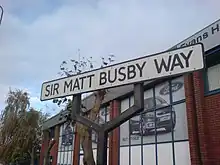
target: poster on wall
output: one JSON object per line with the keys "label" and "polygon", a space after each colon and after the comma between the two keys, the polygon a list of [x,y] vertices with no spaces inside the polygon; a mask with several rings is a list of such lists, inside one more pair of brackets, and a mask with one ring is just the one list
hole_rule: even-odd
{"label": "poster on wall", "polygon": [[60,126],[60,130],[59,145],[58,151],[57,164],[61,164],[72,165],[73,152],[74,148],[74,129],[70,123],[64,123],[64,124]]}
{"label": "poster on wall", "polygon": [[[184,88],[184,81],[183,77],[180,77],[171,81],[171,83],[167,82],[160,84],[155,87],[155,96],[153,96],[153,89],[145,91],[144,98],[144,110],[141,115],[136,116],[131,119],[127,122],[120,126],[120,141],[121,145],[135,144],[148,143],[155,143],[155,141],[159,142],[172,141],[172,129],[174,136],[174,140],[186,140],[188,137],[187,127],[186,108],[184,100],[185,99]],[[127,101],[128,107],[124,106],[126,109],[129,107],[129,102],[133,101]],[[178,101],[182,101],[178,105]],[[133,97],[130,98],[133,99]]]}
{"label": "poster on wall", "polygon": [[60,132],[60,150],[65,151],[65,150],[69,150],[73,149],[74,141],[74,130],[71,124],[69,123],[65,123],[59,128],[61,129]]}

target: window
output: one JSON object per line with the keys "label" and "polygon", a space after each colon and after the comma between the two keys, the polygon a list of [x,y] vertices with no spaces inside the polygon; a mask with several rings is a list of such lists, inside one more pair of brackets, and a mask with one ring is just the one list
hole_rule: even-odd
{"label": "window", "polygon": [[[184,80],[183,76],[180,77],[176,78],[157,85],[154,87],[145,91],[144,94],[144,110],[139,114],[131,119],[120,126],[120,165],[134,165],[138,164],[143,165],[147,164],[156,165],[163,165],[167,164],[174,165],[180,165],[181,161],[175,159],[180,157],[180,153],[176,153],[177,147],[179,152],[181,149],[181,154],[185,159],[189,157],[189,149],[187,149],[188,139],[187,119],[186,112],[185,97]],[[134,101],[134,97],[133,96],[121,101],[121,113],[127,110],[131,105],[132,107]],[[188,159],[185,161],[187,165],[189,164]],[[184,141],[186,145],[181,145]]]}
{"label": "window", "polygon": [[215,65],[211,67],[210,66],[207,70],[207,72],[208,86],[208,90],[211,91],[218,89],[220,89],[220,64],[216,64],[218,65]]}
{"label": "window", "polygon": [[206,60],[207,67],[205,71],[205,78],[204,76],[205,82],[205,92],[208,93],[219,92],[220,90],[220,53],[219,51],[212,54],[207,55]]}
{"label": "window", "polygon": [[61,124],[60,129],[59,143],[58,154],[57,163],[60,164],[72,165],[73,155],[74,144],[74,140],[75,134],[74,129],[70,123],[66,123],[62,125]]}

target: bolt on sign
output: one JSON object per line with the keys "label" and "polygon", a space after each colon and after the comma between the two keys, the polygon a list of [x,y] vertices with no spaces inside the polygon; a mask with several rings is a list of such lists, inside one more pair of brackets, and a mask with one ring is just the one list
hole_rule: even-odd
{"label": "bolt on sign", "polygon": [[79,74],[68,77],[45,82],[42,84],[41,97],[42,101],[76,94],[89,92],[97,90],[115,87],[139,82],[172,76],[194,71],[199,70],[204,68],[204,52],[203,45],[200,43],[197,44],[180,48],[173,50],[151,55],[145,56],[113,65]]}

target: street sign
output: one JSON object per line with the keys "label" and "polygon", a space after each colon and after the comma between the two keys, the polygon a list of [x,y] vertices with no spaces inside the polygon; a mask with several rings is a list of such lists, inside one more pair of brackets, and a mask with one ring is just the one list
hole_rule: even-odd
{"label": "street sign", "polygon": [[86,72],[68,77],[45,82],[42,85],[41,96],[41,100],[47,100],[76,94],[89,92],[97,90],[115,87],[125,85],[136,83],[138,82],[152,80],[165,77],[177,75],[202,69],[204,68],[204,51],[203,46],[200,42],[199,44],[197,44],[169,51],[163,52],[157,54],[149,55],[139,58],[127,61],[113,65],[98,69]]}

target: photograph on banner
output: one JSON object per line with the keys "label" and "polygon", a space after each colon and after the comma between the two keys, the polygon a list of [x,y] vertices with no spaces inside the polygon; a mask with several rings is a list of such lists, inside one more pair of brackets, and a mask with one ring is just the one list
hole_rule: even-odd
{"label": "photograph on banner", "polygon": [[[129,121],[127,121],[121,125],[120,126],[120,144],[121,146],[126,145],[130,144],[129,143],[130,136],[129,135]],[[127,99],[122,100],[120,104],[120,107],[121,113],[125,111],[129,108],[130,98],[125,98]]]}
{"label": "photograph on banner", "polygon": [[74,130],[71,124],[72,123],[65,123],[61,125],[60,128],[59,146],[59,151],[62,151],[73,150],[74,146]]}
{"label": "photograph on banner", "polygon": [[[188,138],[187,130],[186,117],[186,110],[185,103],[182,103],[179,105],[172,106],[169,99],[175,97],[174,101],[179,101],[185,99],[184,87],[183,82],[183,78],[181,77],[171,81],[171,83],[167,82],[160,84],[155,87],[155,97],[153,97],[153,90],[151,89],[146,91],[144,97],[144,104],[145,108],[141,116],[139,115],[136,116],[119,128],[121,128],[120,136],[122,136],[121,141],[121,145],[136,144],[141,144],[141,142],[146,143],[155,143],[155,135],[157,135],[157,141],[160,142],[172,141],[172,130],[174,130],[175,138],[179,140],[184,140]],[[123,106],[127,109],[129,107]],[[129,133],[130,137],[127,137]],[[172,91],[172,93],[169,92]]]}
{"label": "photograph on banner", "polygon": [[176,102],[182,100],[186,99],[185,98],[185,94],[184,81],[184,77],[182,76],[177,78],[176,78],[171,81],[172,89],[172,102]]}
{"label": "photograph on banner", "polygon": [[168,81],[166,82],[165,82],[155,86],[155,97],[156,109],[160,108],[164,106],[164,107],[170,105],[170,85]]}
{"label": "photograph on banner", "polygon": [[[144,143],[145,139],[144,136],[141,136],[144,130],[144,126],[145,120],[147,120],[149,125],[154,127],[154,104],[153,89],[149,89],[144,92],[144,111],[148,111],[145,113],[142,112],[142,115],[138,115],[130,119],[129,124],[130,139],[130,144],[134,145],[137,144],[141,144],[142,140]],[[155,139],[153,135],[152,138],[148,138],[148,143],[154,143],[155,141]],[[151,133],[154,135],[154,132]]]}
{"label": "photograph on banner", "polygon": [[183,103],[174,105],[173,108],[175,110],[176,114],[176,125],[174,129],[174,140],[184,140],[188,139],[188,130],[187,115],[186,106],[185,102]]}

